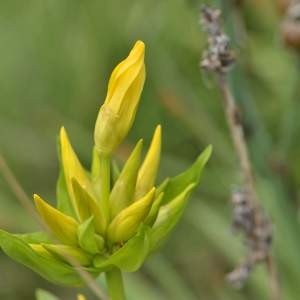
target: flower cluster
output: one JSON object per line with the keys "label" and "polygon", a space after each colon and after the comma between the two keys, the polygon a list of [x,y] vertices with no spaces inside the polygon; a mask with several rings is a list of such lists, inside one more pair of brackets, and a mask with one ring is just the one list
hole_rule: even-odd
{"label": "flower cluster", "polygon": [[80,162],[72,146],[65,128],[60,129],[59,144],[60,174],[57,185],[57,206],[53,207],[37,195],[34,195],[35,206],[39,215],[48,229],[44,232],[16,235],[0,230],[0,246],[7,255],[35,271],[48,280],[63,285],[76,286],[81,284],[82,280],[71,261],[74,261],[94,277],[113,268],[117,268],[128,272],[137,270],[148,256],[165,239],[180,217],[190,194],[199,181],[202,170],[212,152],[210,146],[202,153],[191,167],[180,175],[166,180],[156,187],[156,177],[160,161],[161,143],[161,127],[157,125],[148,151],[142,159],[143,140],[139,140],[120,172],[111,159],[114,152],[126,136],[133,123],[145,78],[145,70],[144,57],[145,47],[143,42],[138,41],[133,48],[128,57],[115,68],[109,81],[106,100],[100,109],[95,128],[95,146],[93,150],[91,170],[86,170]]}

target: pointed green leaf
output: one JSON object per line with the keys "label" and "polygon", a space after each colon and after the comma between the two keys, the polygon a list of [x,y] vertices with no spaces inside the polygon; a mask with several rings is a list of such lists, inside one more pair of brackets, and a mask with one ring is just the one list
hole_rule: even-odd
{"label": "pointed green leaf", "polygon": [[[80,247],[86,251],[92,254],[94,254],[98,253],[102,250],[104,245],[104,241],[102,237],[98,235],[98,239],[102,239],[100,243],[96,238],[96,234],[94,225],[93,221],[94,217],[92,216],[83,223],[79,225],[78,232],[78,238]],[[99,246],[101,245],[103,246],[100,250]]]}
{"label": "pointed green leaf", "polygon": [[69,258],[73,259],[82,266],[89,266],[92,262],[92,256],[81,249],[80,248],[66,245],[54,244],[42,244],[42,247],[48,251],[48,252],[67,263],[69,263]]}
{"label": "pointed green leaf", "polygon": [[158,247],[162,241],[164,241],[167,236],[179,220],[183,212],[187,202],[189,196],[191,192],[194,188],[196,184],[195,183],[189,185],[184,191],[171,201],[166,204],[159,209],[158,215],[154,224],[150,232],[150,246],[151,252]]}
{"label": "pointed green leaf", "polygon": [[118,178],[121,172],[117,162],[114,160],[112,160],[111,165],[111,179],[112,185],[113,187]]}
{"label": "pointed green leaf", "polygon": [[210,144],[200,155],[191,167],[182,173],[175,177],[171,178],[167,186],[164,191],[164,196],[161,203],[165,204],[174,198],[181,193],[192,183],[198,184],[204,167],[208,160],[211,154],[212,150],[212,146]]}
{"label": "pointed green leaf", "polygon": [[[74,268],[66,264],[61,261],[54,258],[51,255],[47,256],[42,255],[36,252],[25,242],[19,237],[17,237],[4,231],[0,230],[0,246],[5,253],[10,257],[16,261],[26,266],[39,274],[46,279],[52,282],[60,285],[71,286],[79,286],[83,284],[83,282],[81,278]],[[93,277],[97,276],[100,272],[99,267],[98,270],[92,268],[85,268]]]}
{"label": "pointed green leaf", "polygon": [[47,233],[40,231],[41,232],[37,232],[22,234],[14,234],[14,236],[19,238],[26,242],[27,243],[31,243],[35,244],[42,243],[46,243],[51,242],[51,239]]}
{"label": "pointed green leaf", "polygon": [[117,267],[124,271],[129,272],[133,272],[137,270],[143,263],[149,251],[149,239],[148,235],[149,231],[149,227],[141,226],[137,234],[128,241],[119,249],[106,259],[100,256],[96,256],[94,260],[94,267],[102,269],[113,267]]}
{"label": "pointed green leaf", "polygon": [[124,166],[111,192],[109,200],[110,202],[110,210],[112,219],[132,202],[135,189],[138,172],[141,161],[141,155],[143,142],[144,141],[140,140],[135,147],[127,161]]}
{"label": "pointed green leaf", "polygon": [[152,226],[154,223],[157,217],[161,203],[161,202],[163,198],[164,193],[160,193],[155,199],[153,203],[149,213],[145,221],[145,224]]}

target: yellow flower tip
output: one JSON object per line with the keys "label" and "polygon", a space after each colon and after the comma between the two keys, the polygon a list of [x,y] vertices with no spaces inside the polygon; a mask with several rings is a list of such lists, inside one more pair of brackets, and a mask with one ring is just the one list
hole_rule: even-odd
{"label": "yellow flower tip", "polygon": [[78,294],[77,296],[77,300],[86,300],[86,299],[82,294]]}
{"label": "yellow flower tip", "polygon": [[161,150],[161,146],[162,132],[161,125],[158,125],[155,130],[150,146],[143,163],[139,171],[137,183],[136,187],[135,198],[137,200],[148,192],[154,185],[159,165],[160,161]]}
{"label": "yellow flower tip", "polygon": [[145,79],[145,62],[144,64],[145,44],[141,41],[137,41],[127,57],[115,67],[110,77],[106,98],[100,109],[96,122],[94,136],[96,151],[103,156],[109,156],[125,138],[132,126],[136,113]]}
{"label": "yellow flower tip", "polygon": [[34,199],[35,205],[38,212],[44,222],[54,235],[58,239],[65,243],[75,245],[77,244],[77,232],[78,224],[73,218],[66,215],[50,205],[39,196],[35,193],[33,197]]}
{"label": "yellow flower tip", "polygon": [[140,40],[138,40],[135,44],[129,55],[130,57],[131,55],[138,56],[142,56],[140,55],[144,56],[145,50],[145,46],[144,42],[143,42]]}

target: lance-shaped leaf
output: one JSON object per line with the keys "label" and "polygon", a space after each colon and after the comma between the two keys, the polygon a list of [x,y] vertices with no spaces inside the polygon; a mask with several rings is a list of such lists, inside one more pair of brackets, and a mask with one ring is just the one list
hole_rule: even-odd
{"label": "lance-shaped leaf", "polygon": [[154,223],[157,217],[161,203],[161,202],[163,198],[164,193],[160,193],[155,199],[152,205],[149,213],[146,219],[145,220],[145,224],[152,226]]}
{"label": "lance-shaped leaf", "polygon": [[72,263],[72,259],[76,261],[78,263],[83,266],[87,266],[91,265],[92,261],[92,256],[90,255],[86,252],[77,247],[70,246],[66,245],[50,244],[42,244],[42,245],[48,252],[67,263],[71,264]]}
{"label": "lance-shaped leaf", "polygon": [[141,159],[141,154],[143,141],[141,139],[137,144],[124,166],[121,173],[118,178],[111,192],[109,200],[110,202],[110,210],[112,219],[120,212],[131,203],[134,194],[136,183],[138,171],[140,165]]}
{"label": "lance-shaped leaf", "polygon": [[82,166],[73,149],[70,142],[64,127],[62,127],[60,133],[60,138],[61,160],[67,188],[74,210],[78,219],[80,220],[79,202],[78,204],[79,199],[75,197],[72,184],[72,179],[74,178],[84,187],[90,192],[92,192],[92,188],[91,183],[88,177],[86,172]]}
{"label": "lance-shaped leaf", "polygon": [[72,218],[62,213],[48,204],[42,199],[37,195],[35,193],[34,198],[36,207],[39,214],[42,218],[55,237],[61,241],[67,244],[75,245],[78,243],[77,238],[77,233],[78,223]]}
{"label": "lance-shaped leaf", "polygon": [[165,205],[160,208],[158,215],[150,233],[150,245],[151,251],[157,248],[160,244],[163,241],[179,220],[182,214],[186,204],[189,196],[196,184],[192,183],[181,193],[174,199]]}
{"label": "lance-shaped leaf", "polygon": [[157,174],[158,169],[160,160],[161,148],[161,125],[157,126],[152,139],[151,144],[142,165],[139,171],[138,176],[136,187],[135,195],[135,199],[139,199],[147,193],[154,185]]}
{"label": "lance-shaped leaf", "polygon": [[102,211],[99,204],[98,203],[90,193],[82,186],[79,183],[74,177],[72,180],[72,184],[74,192],[75,197],[78,198],[78,202],[80,205],[81,218],[82,218],[83,222],[92,216],[94,217],[94,219],[96,231],[102,235],[104,234],[106,226],[106,220]]}
{"label": "lance-shaped leaf", "polygon": [[144,220],[148,214],[150,210],[154,197],[155,192],[155,188],[151,188],[153,189],[146,194],[146,195],[126,208],[117,215],[113,220],[109,226],[107,232],[107,237],[110,243],[113,243],[122,241],[126,241],[132,237],[136,233],[139,226]]}
{"label": "lance-shaped leaf", "polygon": [[103,251],[104,245],[104,240],[101,236],[97,235],[96,234],[94,225],[93,221],[94,217],[92,216],[83,223],[79,225],[78,230],[78,238],[79,244],[81,248],[89,253],[94,254],[101,252],[102,249]]}
{"label": "lance-shaped leaf", "polygon": [[212,146],[210,145],[202,152],[192,166],[182,173],[175,177],[170,179],[167,186],[164,191],[164,196],[161,202],[164,204],[175,198],[175,197],[181,193],[192,183],[198,184],[204,167],[206,164],[211,154],[212,150]]}
{"label": "lance-shaped leaf", "polygon": [[23,234],[14,234],[15,237],[18,237],[24,241],[28,243],[36,244],[41,243],[46,243],[51,242],[51,239],[47,233],[42,231],[40,231],[38,232],[29,233]]}
{"label": "lance-shaped leaf", "polygon": [[[10,257],[16,261],[26,266],[39,274],[46,279],[52,282],[60,285],[73,286],[78,286],[82,285],[83,281],[74,268],[55,258],[51,256],[45,256],[35,251],[25,242],[20,238],[1,230],[0,231],[0,246],[5,253]],[[100,269],[89,268],[85,268],[91,275],[95,277],[100,273]]]}
{"label": "lance-shaped leaf", "polygon": [[94,260],[94,267],[102,269],[107,269],[114,266],[126,272],[133,272],[137,270],[144,262],[149,251],[149,238],[148,234],[150,228],[142,225],[136,234],[119,249],[110,256],[104,260],[101,256],[96,256]]}

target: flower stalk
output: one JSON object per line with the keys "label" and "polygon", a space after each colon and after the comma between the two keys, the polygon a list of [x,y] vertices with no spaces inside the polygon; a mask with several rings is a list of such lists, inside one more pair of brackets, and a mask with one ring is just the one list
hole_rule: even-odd
{"label": "flower stalk", "polygon": [[108,293],[110,298],[110,300],[126,300],[122,274],[119,268],[113,268],[113,269],[107,272],[106,273],[106,280],[108,289]]}

